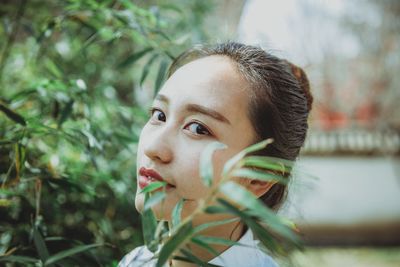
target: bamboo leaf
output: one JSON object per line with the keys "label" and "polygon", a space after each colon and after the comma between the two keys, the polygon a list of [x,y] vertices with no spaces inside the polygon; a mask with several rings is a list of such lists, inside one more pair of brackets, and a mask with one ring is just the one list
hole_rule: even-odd
{"label": "bamboo leaf", "polygon": [[178,13],[182,14],[183,12],[183,11],[178,5],[170,4],[160,4],[160,8],[163,9],[168,10],[172,10]]}
{"label": "bamboo leaf", "polygon": [[47,59],[45,62],[45,65],[48,71],[57,78],[61,78],[62,77],[62,73],[59,67],[51,59]]}
{"label": "bamboo leaf", "polygon": [[10,109],[4,105],[0,103],[0,111],[2,111],[7,117],[15,122],[20,124],[24,126],[26,126],[26,119],[25,121],[24,117]]}
{"label": "bamboo leaf", "polygon": [[164,192],[155,192],[154,194],[144,202],[144,211],[145,211],[156,205],[162,201],[166,196],[166,193]]}
{"label": "bamboo leaf", "polygon": [[240,152],[227,161],[224,165],[223,171],[223,175],[227,175],[232,168],[245,156],[245,153],[242,151]]}
{"label": "bamboo leaf", "polygon": [[154,89],[155,93],[156,94],[159,90],[160,89],[165,77],[166,72],[168,63],[166,60],[162,60],[160,63],[156,80]]}
{"label": "bamboo leaf", "polygon": [[148,74],[151,66],[152,64],[159,55],[158,54],[154,54],[148,61],[144,66],[141,76],[140,81],[140,85],[141,87]]}
{"label": "bamboo leaf", "polygon": [[222,199],[218,199],[218,201],[228,212],[233,214],[241,218],[248,227],[252,230],[255,235],[265,246],[271,250],[271,252],[278,252],[279,248],[279,245],[272,235],[267,229],[263,227],[255,221],[256,220],[243,211],[239,210],[239,209],[228,202]]}
{"label": "bamboo leaf", "polygon": [[46,262],[46,261],[49,257],[49,253],[44,240],[36,226],[34,226],[33,229],[33,240],[37,251],[42,262]]}
{"label": "bamboo leaf", "polygon": [[118,68],[123,68],[128,66],[132,64],[138,60],[142,57],[149,52],[153,50],[153,48],[152,47],[148,47],[138,52],[134,53],[126,58],[125,60],[118,65]]}
{"label": "bamboo leaf", "polygon": [[173,228],[179,225],[181,221],[181,214],[184,202],[185,202],[185,199],[181,198],[175,206],[172,212],[172,226]]}
{"label": "bamboo leaf", "polygon": [[173,252],[177,249],[189,238],[190,238],[193,232],[193,228],[191,222],[188,222],[180,227],[177,231],[163,246],[160,252],[158,260],[157,259],[156,267],[162,267],[168,260],[172,255]]}
{"label": "bamboo leaf", "polygon": [[17,142],[16,140],[0,140],[0,146],[13,144]]}
{"label": "bamboo leaf", "polygon": [[68,101],[66,105],[63,109],[60,117],[58,121],[58,128],[61,128],[61,126],[66,120],[70,115],[72,113],[72,109],[74,102],[74,100],[72,99],[69,101]]}
{"label": "bamboo leaf", "polygon": [[268,170],[272,170],[284,173],[290,173],[292,169],[294,163],[291,161],[289,165],[287,161],[288,160],[281,160],[281,161],[277,158],[268,157],[264,156],[248,156],[244,158],[243,159],[243,166],[246,167],[255,167],[264,169]]}
{"label": "bamboo leaf", "polygon": [[286,169],[287,168],[293,168],[295,163],[294,161],[280,158],[268,156],[249,156],[246,158],[252,159],[265,160],[271,163],[273,163],[277,165],[284,165]]}
{"label": "bamboo leaf", "polygon": [[264,140],[258,143],[252,145],[244,149],[243,151],[246,155],[263,149],[268,145],[272,143],[273,141],[273,139],[271,138]]}
{"label": "bamboo leaf", "polygon": [[39,264],[39,260],[38,259],[26,256],[12,255],[8,255],[10,256],[0,256],[0,262],[13,262],[25,264]]}
{"label": "bamboo leaf", "polygon": [[223,170],[223,175],[227,175],[232,168],[241,160],[248,154],[264,148],[269,144],[272,143],[272,139],[267,139],[265,140],[250,146],[246,148],[237,154],[225,163]]}
{"label": "bamboo leaf", "polygon": [[163,187],[167,185],[167,183],[162,181],[155,181],[157,182],[153,182],[148,185],[142,189],[140,193],[148,193]]}
{"label": "bamboo leaf", "polygon": [[232,182],[225,182],[221,187],[221,191],[230,199],[244,207],[248,209],[247,213],[253,216],[256,216],[268,224],[268,225],[272,230],[285,237],[292,240],[296,239],[296,237],[292,230],[275,214],[270,210],[258,199],[250,192],[241,186],[236,183]]}
{"label": "bamboo leaf", "polygon": [[229,213],[227,209],[225,207],[221,206],[217,206],[213,205],[215,206],[210,206],[206,207],[205,212],[211,214],[217,214],[224,213],[228,212]]}
{"label": "bamboo leaf", "polygon": [[195,263],[197,266],[212,267],[218,266],[216,265],[210,264],[206,262],[205,262],[197,257],[192,253],[189,250],[185,249],[180,249],[180,251],[190,262]]}
{"label": "bamboo leaf", "polygon": [[256,237],[260,240],[263,245],[268,248],[271,252],[280,254],[281,252],[282,254],[281,246],[269,231],[264,227],[263,227],[258,223],[253,220],[249,219],[246,222],[249,227],[253,232]]}
{"label": "bamboo leaf", "polygon": [[196,238],[197,237],[193,237],[190,241],[197,245],[201,247],[209,252],[215,256],[217,256],[221,253],[218,252],[208,244],[205,242],[201,240]]}
{"label": "bamboo leaf", "polygon": [[214,244],[230,246],[236,245],[240,245],[240,243],[230,240],[223,238],[214,237],[210,236],[204,236],[198,235],[200,236],[193,237],[192,239],[200,240],[201,241],[208,244]]}
{"label": "bamboo leaf", "polygon": [[283,184],[287,184],[289,180],[284,177],[277,175],[265,172],[265,171],[252,170],[250,169],[241,168],[239,169],[235,169],[231,174],[232,177],[239,177],[251,179],[260,180],[270,182],[277,182]]}
{"label": "bamboo leaf", "polygon": [[[194,231],[195,233],[199,233],[205,230],[205,229],[215,227],[221,225],[226,224],[240,220],[237,218],[230,218],[232,219],[228,219],[222,220],[214,221],[202,224],[199,225],[195,227]],[[226,211],[226,209],[224,207],[218,206],[218,212],[215,213],[225,213]],[[209,207],[207,207],[212,209],[212,206]],[[209,213],[213,213],[211,212],[206,212]]]}
{"label": "bamboo leaf", "polygon": [[44,265],[47,266],[59,261],[63,259],[88,250],[98,247],[103,246],[103,244],[92,244],[88,245],[83,245],[71,248],[72,249],[65,250],[55,254],[50,257],[46,260]]}
{"label": "bamboo leaf", "polygon": [[213,153],[217,150],[226,148],[226,145],[219,142],[214,142],[210,144],[204,149],[204,150],[201,155],[200,162],[200,175],[204,184],[209,187],[212,185],[213,173],[213,166],[212,161]]}
{"label": "bamboo leaf", "polygon": [[[157,222],[156,218],[152,209],[147,209],[149,210],[144,210],[142,214],[142,229],[143,233],[144,241],[146,245],[149,249],[150,251],[155,252],[157,249],[157,245],[153,242],[154,238],[154,234],[156,231],[157,226]],[[149,193],[145,193],[145,203],[149,197]]]}

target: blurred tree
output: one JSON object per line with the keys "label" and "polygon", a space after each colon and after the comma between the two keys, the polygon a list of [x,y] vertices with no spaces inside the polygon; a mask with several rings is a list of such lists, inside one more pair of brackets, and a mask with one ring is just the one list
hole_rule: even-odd
{"label": "blurred tree", "polygon": [[[400,12],[400,1],[377,1],[359,0],[345,2],[343,10],[339,17],[332,18],[339,27],[342,34],[342,39],[336,41],[332,38],[324,47],[324,59],[313,67],[323,69],[322,78],[318,86],[322,90],[316,94],[320,94],[321,104],[317,104],[316,113],[322,122],[321,126],[325,129],[331,129],[347,127],[360,127],[379,130],[390,128],[400,130],[400,112],[398,103],[400,99],[400,78],[397,73],[400,68],[400,23],[398,19]],[[336,48],[341,46],[341,50]]]}
{"label": "blurred tree", "polygon": [[387,1],[355,1],[354,14],[347,14],[344,19],[344,26],[348,29],[358,38],[360,46],[360,51],[358,57],[357,71],[354,75],[358,75],[358,87],[364,88],[365,96],[360,102],[355,111],[355,119],[368,126],[374,125],[377,127],[393,127],[400,130],[400,111],[398,103],[400,100],[400,79],[398,73],[400,66],[400,23],[399,19],[400,13],[400,2],[395,0],[389,0]]}

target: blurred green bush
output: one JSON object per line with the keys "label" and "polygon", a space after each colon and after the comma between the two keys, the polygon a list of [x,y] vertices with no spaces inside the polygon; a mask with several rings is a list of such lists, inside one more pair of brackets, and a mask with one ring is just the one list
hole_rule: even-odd
{"label": "blurred green bush", "polygon": [[134,208],[136,148],[141,127],[147,118],[147,113],[137,101],[137,94],[153,95],[161,85],[168,65],[175,56],[195,42],[206,41],[208,37],[202,27],[205,16],[213,7],[212,1],[140,1],[118,0],[16,1],[7,0],[0,3],[0,239],[0,265],[6,262],[8,266],[24,266],[45,263],[50,266],[114,266],[126,252],[143,243],[139,217]]}

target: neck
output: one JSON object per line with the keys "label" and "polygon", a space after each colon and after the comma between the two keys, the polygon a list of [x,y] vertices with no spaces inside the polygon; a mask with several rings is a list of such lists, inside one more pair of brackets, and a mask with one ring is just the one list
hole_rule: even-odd
{"label": "neck", "polygon": [[[225,239],[233,241],[236,241],[240,239],[242,235],[244,229],[244,225],[239,220],[238,222],[234,222],[207,229],[198,234],[200,235],[210,237],[216,237]],[[185,249],[188,250],[195,256],[203,261],[207,262],[211,260],[216,257],[214,254],[203,248],[191,242],[185,245]],[[176,260],[172,260],[172,267],[193,267],[198,265],[191,263]],[[223,245],[219,245],[209,244],[210,247],[216,251],[219,255],[227,249],[229,248],[229,246]],[[178,254],[178,256],[183,256],[182,254]]]}

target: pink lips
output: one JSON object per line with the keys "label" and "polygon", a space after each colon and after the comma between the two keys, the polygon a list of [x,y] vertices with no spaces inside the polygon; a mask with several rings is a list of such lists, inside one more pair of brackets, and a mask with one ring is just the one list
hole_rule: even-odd
{"label": "pink lips", "polygon": [[[161,175],[156,172],[155,170],[151,169],[147,169],[143,167],[142,166],[139,170],[139,174],[138,181],[139,187],[142,189],[149,185],[150,184],[157,181],[162,181],[166,182]],[[174,187],[174,186],[170,184],[166,184],[166,189]]]}

